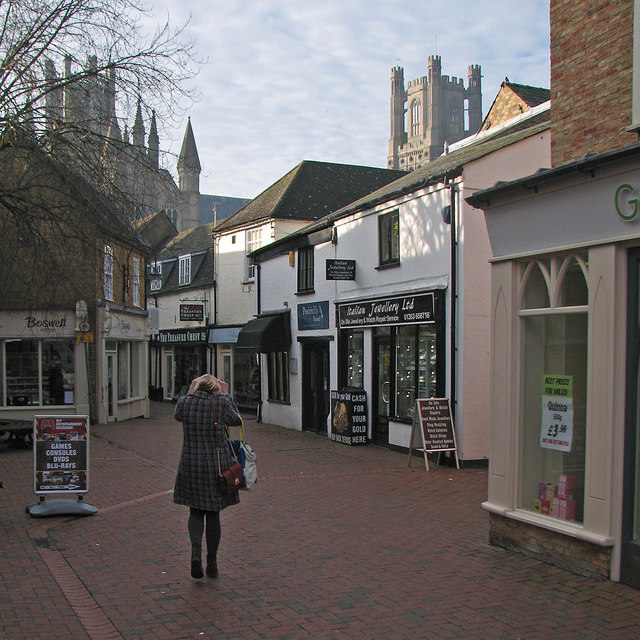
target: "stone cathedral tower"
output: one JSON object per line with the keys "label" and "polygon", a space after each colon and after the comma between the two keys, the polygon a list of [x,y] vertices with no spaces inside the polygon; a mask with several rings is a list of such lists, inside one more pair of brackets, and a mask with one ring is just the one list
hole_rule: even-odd
{"label": "stone cathedral tower", "polygon": [[462,79],[442,75],[440,56],[435,55],[428,58],[427,75],[409,82],[407,89],[404,83],[404,71],[402,67],[394,67],[391,71],[391,129],[389,145],[388,169],[414,170],[443,154],[445,146],[475,133],[481,128],[482,120],[481,70],[479,64],[468,67],[468,85],[465,89]]}
{"label": "stone cathedral tower", "polygon": [[91,56],[87,61],[88,76],[76,81],[69,81],[73,76],[71,59],[65,59],[64,76],[60,78],[52,62],[47,61],[46,80],[55,87],[47,96],[46,103],[49,131],[88,131],[103,141],[101,164],[120,195],[126,196],[130,205],[127,213],[132,222],[163,210],[178,230],[182,231],[201,225],[199,179],[201,167],[191,124],[188,120],[181,152],[177,162],[179,185],[168,170],[160,166],[160,153],[156,114],[152,113],[149,122],[149,135],[146,134],[141,103],[139,99],[134,123],[129,132],[125,124],[123,135],[116,113],[116,79],[114,70],[104,73],[97,73],[97,59]]}

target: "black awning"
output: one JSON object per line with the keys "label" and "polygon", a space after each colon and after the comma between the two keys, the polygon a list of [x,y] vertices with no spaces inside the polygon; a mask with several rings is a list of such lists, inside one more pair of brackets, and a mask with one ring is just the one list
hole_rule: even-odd
{"label": "black awning", "polygon": [[291,344],[290,315],[290,309],[284,312],[265,313],[248,322],[240,331],[236,344],[236,348],[243,348],[264,353],[273,351],[280,352],[288,351]]}

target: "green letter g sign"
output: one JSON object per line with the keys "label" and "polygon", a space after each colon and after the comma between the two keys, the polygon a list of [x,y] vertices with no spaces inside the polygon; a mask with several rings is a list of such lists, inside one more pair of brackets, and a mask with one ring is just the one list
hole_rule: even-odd
{"label": "green letter g sign", "polygon": [[628,184],[622,184],[617,189],[615,195],[615,206],[618,214],[624,221],[630,221],[634,219],[638,212],[638,199],[635,198],[626,200],[625,207],[626,213],[621,210],[620,203],[621,198],[620,196],[621,192],[626,191],[630,193],[635,192],[632,186]]}

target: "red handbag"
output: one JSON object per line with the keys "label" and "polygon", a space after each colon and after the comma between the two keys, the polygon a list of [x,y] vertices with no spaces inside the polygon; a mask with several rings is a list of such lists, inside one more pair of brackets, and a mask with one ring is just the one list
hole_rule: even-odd
{"label": "red handbag", "polygon": [[237,462],[233,463],[229,468],[223,471],[221,470],[220,453],[220,449],[218,435],[218,428],[217,417],[212,396],[210,396],[211,403],[214,420],[214,426],[216,438],[216,448],[218,463],[218,468],[220,471],[220,475],[218,478],[218,490],[224,495],[234,495],[244,483],[244,478],[242,465]]}

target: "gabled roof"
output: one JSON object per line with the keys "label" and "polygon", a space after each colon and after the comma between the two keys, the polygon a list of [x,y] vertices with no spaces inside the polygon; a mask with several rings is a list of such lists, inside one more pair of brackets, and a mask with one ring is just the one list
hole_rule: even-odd
{"label": "gabled roof", "polygon": [[501,124],[550,100],[550,90],[543,88],[511,83],[508,78],[505,78],[482,124],[480,131],[486,130]]}
{"label": "gabled roof", "polygon": [[[314,238],[323,241],[327,241],[327,234],[322,232],[333,225],[337,220],[411,193],[430,185],[442,182],[445,178],[452,179],[461,175],[466,164],[479,159],[491,153],[537,134],[548,129],[550,125],[548,121],[523,130],[517,130],[509,135],[482,138],[477,142],[469,145],[447,155],[443,155],[419,169],[414,170],[395,181],[331,213],[319,220],[311,223],[299,230],[254,251],[250,255],[260,260],[297,247],[314,243]],[[302,240],[305,236],[310,240]]]}
{"label": "gabled roof", "polygon": [[[211,234],[213,223],[193,228],[180,233],[160,252],[158,259],[162,264],[162,285],[160,290],[154,293],[160,295],[180,291],[211,286],[214,280],[214,255]],[[179,285],[179,270],[177,266],[178,258],[185,255],[191,255],[191,282],[187,285]]]}
{"label": "gabled roof", "polygon": [[168,242],[178,234],[177,230],[164,211],[161,211],[141,219],[133,223],[134,227],[138,232],[150,245],[153,252],[157,252],[167,245]]}
{"label": "gabled roof", "polygon": [[171,240],[159,254],[159,259],[166,259],[200,251],[204,251],[212,246],[212,239],[211,234],[213,227],[213,223],[207,225],[203,225],[189,229],[178,234]]}
{"label": "gabled roof", "polygon": [[216,231],[224,231],[267,219],[314,220],[373,191],[405,174],[404,171],[312,161],[303,161],[237,212],[216,227]]}
{"label": "gabled roof", "polygon": [[[215,195],[201,194],[200,199],[200,221],[202,225],[206,225],[215,221],[218,223],[232,215],[251,201],[250,199]],[[215,217],[214,214],[214,206],[215,208]]]}

